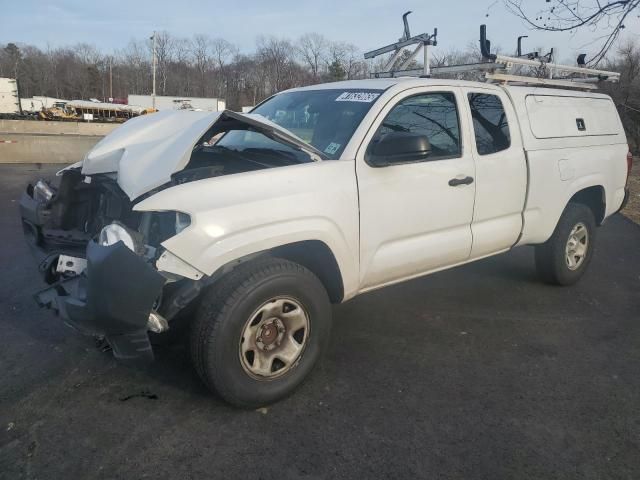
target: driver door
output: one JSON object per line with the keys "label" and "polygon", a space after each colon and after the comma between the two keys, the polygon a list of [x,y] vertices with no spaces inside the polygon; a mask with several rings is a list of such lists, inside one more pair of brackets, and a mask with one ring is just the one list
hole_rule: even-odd
{"label": "driver door", "polygon": [[[470,255],[472,244],[471,225],[473,214],[475,191],[475,166],[470,146],[469,129],[459,107],[465,99],[457,88],[434,87],[421,87],[403,92],[385,105],[363,142],[357,154],[356,169],[360,202],[360,277],[362,291],[371,289],[466,261]],[[370,153],[374,145],[391,132],[401,132],[425,135],[428,139],[431,151],[424,159],[408,162],[400,160],[396,163],[391,156],[385,167],[372,163]]]}

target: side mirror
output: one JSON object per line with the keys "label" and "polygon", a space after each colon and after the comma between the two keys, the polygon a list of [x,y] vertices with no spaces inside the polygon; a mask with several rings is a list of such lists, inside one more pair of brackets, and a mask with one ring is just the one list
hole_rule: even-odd
{"label": "side mirror", "polygon": [[382,167],[402,163],[407,163],[425,160],[431,152],[431,145],[426,135],[409,132],[391,132],[373,140],[367,153],[367,162],[374,167]]}

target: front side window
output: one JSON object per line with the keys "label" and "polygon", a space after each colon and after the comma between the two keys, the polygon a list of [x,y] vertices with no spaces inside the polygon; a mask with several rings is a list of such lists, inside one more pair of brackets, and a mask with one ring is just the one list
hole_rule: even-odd
{"label": "front side window", "polygon": [[505,111],[499,97],[491,94],[475,93],[469,93],[468,98],[472,115],[474,128],[476,147],[479,155],[486,155],[498,152],[506,149],[510,147],[510,133]]}
{"label": "front side window", "polygon": [[385,135],[391,132],[407,132],[425,135],[429,141],[431,151],[426,160],[434,160],[461,156],[461,146],[458,113],[454,94],[449,92],[439,92],[412,96],[400,101],[389,113],[376,133],[373,142],[379,140]]}

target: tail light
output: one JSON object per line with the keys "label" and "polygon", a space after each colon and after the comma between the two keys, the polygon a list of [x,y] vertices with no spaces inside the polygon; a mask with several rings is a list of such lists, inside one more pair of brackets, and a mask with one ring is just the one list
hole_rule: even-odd
{"label": "tail light", "polygon": [[632,167],[633,163],[633,157],[631,152],[630,150],[627,154],[627,179],[628,179],[631,172]]}

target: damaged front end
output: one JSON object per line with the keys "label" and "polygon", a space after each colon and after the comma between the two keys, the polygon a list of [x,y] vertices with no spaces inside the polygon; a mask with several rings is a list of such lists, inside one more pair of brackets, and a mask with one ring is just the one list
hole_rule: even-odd
{"label": "damaged front end", "polygon": [[156,262],[167,262],[172,256],[160,244],[189,225],[189,215],[177,212],[134,212],[132,203],[120,188],[113,174],[83,175],[78,167],[64,170],[56,186],[41,180],[27,188],[20,201],[22,220],[25,236],[38,262],[40,271],[50,287],[36,294],[35,298],[40,305],[54,310],[65,322],[87,335],[104,336],[112,348],[116,358],[131,363],[146,363],[154,358],[147,331],[161,332],[168,328],[167,318],[172,318],[195,297],[200,287],[197,281],[204,275],[192,271],[186,272],[191,278],[159,270]]}
{"label": "damaged front end", "polygon": [[20,201],[22,219],[25,235],[39,264],[39,269],[50,287],[36,294],[37,303],[55,311],[69,324],[86,334],[104,336],[118,359],[134,363],[154,359],[147,331],[163,332],[174,317],[188,312],[203,287],[213,281],[219,272],[207,275],[164,248],[163,243],[190,227],[191,216],[177,211],[136,211],[138,204],[160,191],[209,178],[321,160],[325,156],[289,132],[261,117],[225,112],[163,112],[130,120],[102,140],[87,154],[82,162],[63,169],[58,175],[58,185],[41,180],[27,188]]}

